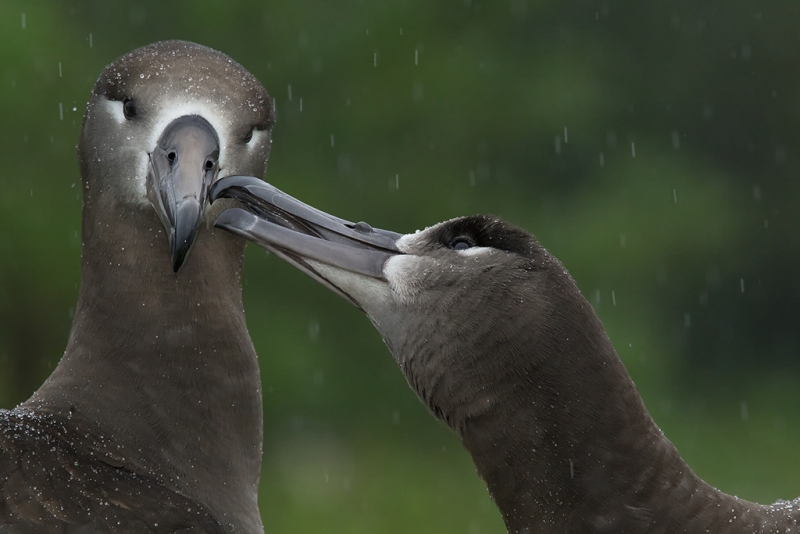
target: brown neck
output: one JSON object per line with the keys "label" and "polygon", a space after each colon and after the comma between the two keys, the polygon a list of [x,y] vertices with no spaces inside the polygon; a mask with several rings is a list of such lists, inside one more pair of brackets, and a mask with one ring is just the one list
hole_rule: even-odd
{"label": "brown neck", "polygon": [[[411,329],[432,334],[397,337],[406,340],[393,346],[409,381],[425,403],[459,434],[499,509],[510,533],[603,533],[707,533],[799,532],[795,524],[800,514],[789,507],[767,507],[731,497],[707,485],[695,475],[650,417],[633,383],[590,307],[575,290],[572,296],[580,306],[553,299],[556,305],[529,313],[485,303],[491,310],[510,310],[495,321],[457,321],[465,327],[444,341],[435,332],[444,328],[433,315],[424,317],[428,324],[414,324]],[[580,325],[580,329],[565,330],[564,325]],[[538,307],[543,299],[529,299]]]}
{"label": "brown neck", "polygon": [[[511,395],[495,397],[498,402],[461,426],[459,433],[499,509],[510,533],[577,533],[581,532],[670,533],[755,533],[800,532],[797,522],[800,512],[790,507],[767,507],[730,496],[713,488],[696,476],[648,414],[633,383],[609,344],[598,348],[607,352],[597,365],[585,370],[587,380],[577,380],[574,387],[552,380],[545,369],[538,369],[541,385],[520,384]],[[501,398],[514,400],[500,403]]]}
{"label": "brown neck", "polygon": [[53,374],[25,405],[31,408],[80,421],[98,437],[98,451],[120,459],[133,470],[157,476],[171,486],[202,501],[231,517],[247,518],[239,528],[260,530],[256,498],[262,447],[262,399],[257,358],[245,324],[239,281],[244,243],[213,228],[203,228],[185,265],[177,274],[172,272],[166,236],[152,208],[125,213],[96,218],[110,224],[96,225],[88,209],[85,214],[82,277],[79,299],[66,352]]}

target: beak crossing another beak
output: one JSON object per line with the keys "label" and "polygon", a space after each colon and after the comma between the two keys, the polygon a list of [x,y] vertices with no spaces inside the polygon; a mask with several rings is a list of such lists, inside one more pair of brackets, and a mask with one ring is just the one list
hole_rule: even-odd
{"label": "beak crossing another beak", "polygon": [[388,258],[403,252],[396,246],[401,234],[373,228],[364,222],[352,223],[330,215],[305,204],[257,178],[246,176],[230,176],[218,180],[220,144],[217,133],[208,121],[198,115],[186,115],[173,120],[164,130],[150,155],[146,184],[147,194],[168,236],[173,270],[177,272],[184,263],[194,243],[208,203],[223,197],[236,199],[249,209],[233,208],[224,211],[215,222],[216,226],[242,236],[288,261],[359,307],[358,303],[318,273],[314,267],[315,263],[326,265],[363,276],[384,280],[383,267]]}
{"label": "beak crossing another beak", "polygon": [[218,135],[209,122],[197,115],[187,115],[175,119],[165,128],[150,155],[146,183],[147,195],[162,223],[168,236],[173,270],[177,272],[185,261],[193,245],[205,211],[209,188],[216,178],[219,171],[219,157],[220,149]]}
{"label": "beak crossing another beak", "polygon": [[396,246],[402,234],[373,228],[364,222],[354,223],[332,216],[303,203],[261,180],[250,176],[230,176],[221,179],[212,185],[209,197],[212,202],[219,198],[233,198],[245,205],[250,211],[239,208],[226,209],[216,220],[215,225],[245,238],[268,250],[297,267],[360,308],[356,301],[316,271],[315,263],[326,265],[356,274],[385,281],[383,270],[385,262],[393,256],[404,253]]}

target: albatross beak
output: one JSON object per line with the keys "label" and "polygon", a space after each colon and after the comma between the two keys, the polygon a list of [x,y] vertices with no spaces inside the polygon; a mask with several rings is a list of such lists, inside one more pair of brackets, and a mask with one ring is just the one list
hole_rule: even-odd
{"label": "albatross beak", "polygon": [[305,204],[257,178],[246,176],[230,176],[219,179],[211,188],[210,197],[212,202],[218,198],[233,198],[243,203],[250,211],[239,208],[226,209],[216,220],[215,225],[245,238],[268,250],[292,264],[360,308],[359,304],[342,290],[320,275],[307,259],[361,275],[385,281],[383,266],[389,258],[402,253],[395,244],[402,234],[373,228],[364,222],[353,223],[330,215]]}
{"label": "albatross beak", "polygon": [[206,206],[208,189],[218,173],[219,147],[218,135],[209,122],[197,115],[187,115],[175,119],[164,130],[151,154],[146,184],[148,197],[163,224],[169,239],[173,271],[177,272],[185,261],[195,240]]}

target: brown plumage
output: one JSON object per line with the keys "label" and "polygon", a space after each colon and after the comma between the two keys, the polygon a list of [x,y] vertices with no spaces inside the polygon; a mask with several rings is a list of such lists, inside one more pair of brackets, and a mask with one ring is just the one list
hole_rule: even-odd
{"label": "brown plumage", "polygon": [[101,73],[88,104],[78,149],[84,192],[81,290],[66,350],[55,371],[30,399],[11,411],[0,410],[0,533],[55,532],[262,532],[257,496],[262,444],[261,388],[256,355],[246,328],[241,296],[240,274],[244,242],[210,226],[220,208],[206,210],[206,190],[222,170],[263,175],[271,141],[272,107],[266,91],[251,74],[224,54],[192,43],[172,41],[146,46],[116,60]]}
{"label": "brown plumage", "polygon": [[216,224],[276,253],[363,309],[382,336],[413,390],[434,414],[458,434],[500,510],[510,534],[646,533],[799,533],[800,499],[763,506],[727,495],[697,477],[651,418],[596,314],[564,267],[525,230],[491,216],[462,217],[404,236],[337,219],[304,205],[265,183],[246,177],[228,177],[216,183],[211,198],[232,197],[242,201],[253,213],[236,208],[223,212]]}

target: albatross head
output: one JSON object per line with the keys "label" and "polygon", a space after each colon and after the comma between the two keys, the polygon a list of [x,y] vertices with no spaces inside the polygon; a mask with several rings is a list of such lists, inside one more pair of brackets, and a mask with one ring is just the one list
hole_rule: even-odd
{"label": "albatross head", "polygon": [[207,213],[208,188],[223,174],[264,175],[271,142],[271,129],[274,117],[271,100],[263,87],[247,70],[224,54],[200,45],[181,41],[168,41],[145,46],[121,57],[105,68],[96,83],[87,107],[78,149],[84,185],[85,232],[98,220],[94,215],[102,210],[123,209],[155,211],[167,236],[172,269],[177,272],[185,262],[203,221],[213,221],[218,213]]}

